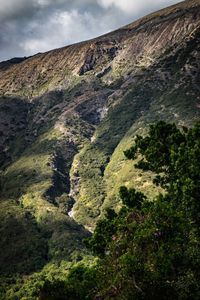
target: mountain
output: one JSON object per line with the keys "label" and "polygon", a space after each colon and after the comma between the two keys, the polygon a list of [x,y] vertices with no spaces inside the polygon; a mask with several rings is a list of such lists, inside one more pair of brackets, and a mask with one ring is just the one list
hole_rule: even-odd
{"label": "mountain", "polygon": [[92,261],[90,254],[84,247],[82,239],[88,236],[107,207],[119,208],[121,204],[118,194],[119,186],[135,187],[151,197],[159,191],[151,183],[151,173],[145,174],[135,169],[133,163],[127,162],[122,152],[132,145],[135,134],[145,134],[150,124],[158,120],[174,122],[179,126],[192,126],[200,116],[200,86],[199,81],[200,59],[200,0],[188,0],[149,15],[120,29],[95,39],[25,58],[15,58],[9,61],[0,63],[0,177],[1,181],[0,204],[1,254],[0,258],[2,289],[2,299],[5,299],[5,290],[7,290],[6,299],[13,299],[10,287],[19,281],[17,290],[21,288],[29,277],[34,281],[36,272],[40,272],[41,276],[59,276],[57,270],[63,275],[73,263],[82,260]]}

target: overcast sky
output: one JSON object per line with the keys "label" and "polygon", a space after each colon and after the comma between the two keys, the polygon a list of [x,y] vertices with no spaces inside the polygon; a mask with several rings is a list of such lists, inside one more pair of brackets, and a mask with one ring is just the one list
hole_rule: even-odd
{"label": "overcast sky", "polygon": [[61,47],[73,43],[95,37],[127,24],[148,13],[173,4],[180,2],[176,0],[0,0],[0,61],[14,57],[28,56],[39,52],[43,52],[51,49]]}

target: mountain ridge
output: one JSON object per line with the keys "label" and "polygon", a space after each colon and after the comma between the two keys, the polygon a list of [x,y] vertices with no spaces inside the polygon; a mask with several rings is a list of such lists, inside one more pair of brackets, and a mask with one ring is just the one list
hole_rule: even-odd
{"label": "mountain ridge", "polygon": [[[108,36],[111,34],[117,33],[120,30],[130,28],[139,26],[140,22],[144,25],[144,20],[147,19],[147,22],[152,21],[150,20],[154,18],[160,14],[162,15],[166,11],[168,16],[171,12],[175,8],[178,12],[183,13],[183,9],[191,8],[193,7],[194,8],[199,5],[198,1],[194,0],[184,0],[186,1],[181,1],[176,4],[170,6],[159,10],[155,12],[151,13],[150,13],[144,17],[142,17],[135,21],[130,23],[130,24],[122,26],[120,29],[113,30],[100,36],[83,41],[75,43],[65,46],[56,48],[52,50],[48,50],[48,51],[42,53],[40,52],[35,54],[31,56],[23,57],[19,57],[13,58],[6,60],[0,62],[0,64],[3,63],[11,62],[16,63],[12,60],[18,59],[17,60],[29,59],[38,55],[47,54],[50,52],[62,49],[65,49],[71,46],[79,45],[91,42]],[[179,11],[179,6],[181,9],[181,11]]]}
{"label": "mountain ridge", "polygon": [[[67,271],[62,268],[70,268],[70,264],[82,260],[92,259],[82,243],[82,239],[90,234],[99,218],[103,215],[107,207],[120,208],[121,204],[118,194],[119,186],[134,187],[146,193],[151,199],[159,190],[151,184],[152,172],[143,174],[134,168],[134,162],[127,162],[122,152],[131,146],[137,133],[144,134],[151,123],[161,119],[170,122],[174,122],[179,126],[192,126],[200,116],[199,78],[200,62],[200,1],[190,0],[178,4],[150,15],[102,37],[33,56],[15,64],[7,62],[7,67],[0,68],[0,148],[1,152],[0,169],[1,188],[0,192],[1,230],[3,238],[0,245],[6,256],[2,256],[2,282],[11,275],[21,279],[21,274],[31,274],[38,271],[46,277],[48,272],[56,273],[55,269],[59,268],[61,276]],[[18,239],[16,238],[12,218],[18,229]],[[10,257],[15,263],[13,270],[9,266]],[[12,251],[12,240],[15,240],[16,250]],[[28,262],[26,252],[34,255]],[[21,251],[24,239],[27,249]],[[42,250],[41,244],[47,245]]]}
{"label": "mountain ridge", "polygon": [[[165,14],[168,16],[172,15],[181,14],[187,13],[187,10],[191,10],[195,9],[197,10],[199,5],[199,1],[185,1],[172,6],[172,7],[159,11],[159,13],[154,13],[147,16],[147,20],[143,18],[128,25],[123,27],[120,29],[102,36],[99,38],[92,39],[87,41],[46,52],[37,54],[27,59],[19,65],[12,65],[8,70],[11,68],[10,72],[4,72],[4,77],[8,76],[15,77],[17,72],[25,73],[25,78],[22,77],[22,81],[21,85],[22,89],[24,84],[28,84],[27,77],[33,77],[37,75],[37,69],[39,65],[39,69],[38,72],[41,73],[41,77],[45,75],[45,72],[48,71],[51,73],[53,66],[57,68],[59,72],[63,67],[67,69],[67,72],[73,74],[67,74],[67,76],[79,73],[82,66],[84,62],[87,58],[87,52],[91,47],[95,47],[95,41],[102,42],[107,42],[105,39],[109,37],[111,45],[106,45],[111,48],[115,47],[116,39],[122,40],[127,38],[124,35],[124,31],[126,31],[127,35],[133,35],[135,29],[142,29],[139,27],[146,25],[154,19],[161,23],[166,21],[165,18]],[[11,91],[2,79],[0,82],[0,92],[8,94],[9,90],[11,94],[14,93],[15,95],[15,84]],[[38,82],[40,85],[40,78],[36,77],[34,80],[37,87]],[[43,61],[45,65],[45,60],[47,60],[47,70],[43,66]],[[26,92],[29,98],[35,95],[30,95],[30,91]],[[58,81],[53,84],[53,88],[60,83]],[[71,64],[67,62],[69,56],[70,58],[70,62],[74,62]],[[42,77],[43,85],[47,82]],[[48,90],[42,89],[41,93],[45,92]],[[26,72],[26,64],[28,69],[28,75]],[[161,15],[163,19],[164,14],[164,20],[159,19]],[[60,81],[63,82],[64,78],[60,78]],[[52,76],[53,77],[57,74],[53,73]],[[29,83],[29,89],[32,88]],[[122,30],[123,34],[120,34]],[[102,43],[100,47],[103,47]],[[52,64],[50,63],[52,58]],[[60,60],[63,63],[59,63]],[[35,88],[33,87],[33,93]],[[18,88],[18,94],[20,89]],[[152,26],[151,22],[149,25]],[[103,61],[103,66],[105,63]],[[36,91],[36,95],[38,94]]]}

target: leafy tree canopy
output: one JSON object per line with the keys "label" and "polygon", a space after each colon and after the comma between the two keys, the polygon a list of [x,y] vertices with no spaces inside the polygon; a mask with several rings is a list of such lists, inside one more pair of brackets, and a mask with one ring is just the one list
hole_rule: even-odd
{"label": "leafy tree canopy", "polygon": [[146,299],[150,300],[163,299],[200,300],[200,258],[199,254],[200,246],[199,226],[200,216],[200,122],[190,129],[183,128],[179,130],[174,124],[167,124],[162,121],[150,127],[149,134],[145,137],[137,136],[134,145],[124,153],[128,159],[139,158],[136,167],[145,171],[150,170],[156,174],[153,181],[164,189],[163,194],[159,194],[153,201],[149,201],[143,194],[133,189],[121,187],[120,194],[122,201],[122,209],[117,213],[110,208],[107,212],[105,218],[99,221],[92,237],[85,241],[87,245],[100,258],[96,267],[92,269],[81,269],[71,273],[68,279],[68,284],[65,289],[66,293],[71,288],[75,294],[79,288],[79,299],[104,299],[135,300]]}

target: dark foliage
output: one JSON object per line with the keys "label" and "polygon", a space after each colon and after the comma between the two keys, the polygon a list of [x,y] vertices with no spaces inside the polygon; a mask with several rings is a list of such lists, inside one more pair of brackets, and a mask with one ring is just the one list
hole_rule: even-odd
{"label": "dark foliage", "polygon": [[[193,128],[180,130],[173,124],[167,124],[162,121],[150,127],[149,135],[145,137],[137,136],[133,147],[125,152],[127,159],[134,159],[139,156],[138,168],[155,171],[155,182],[166,190],[163,194],[158,195],[154,201],[149,201],[142,193],[121,186],[120,193],[123,205],[120,211],[116,214],[112,209],[108,210],[104,219],[99,221],[92,237],[86,241],[87,246],[101,258],[95,268],[83,268],[72,270],[64,286],[55,289],[62,291],[62,295],[71,295],[64,298],[60,298],[54,294],[54,298],[48,297],[40,299],[128,299],[147,299],[151,300],[162,299],[182,299],[200,299],[200,264],[199,249],[200,241],[199,236],[200,200],[200,122]],[[47,289],[49,294],[56,288],[56,284],[43,288],[43,294]]]}

